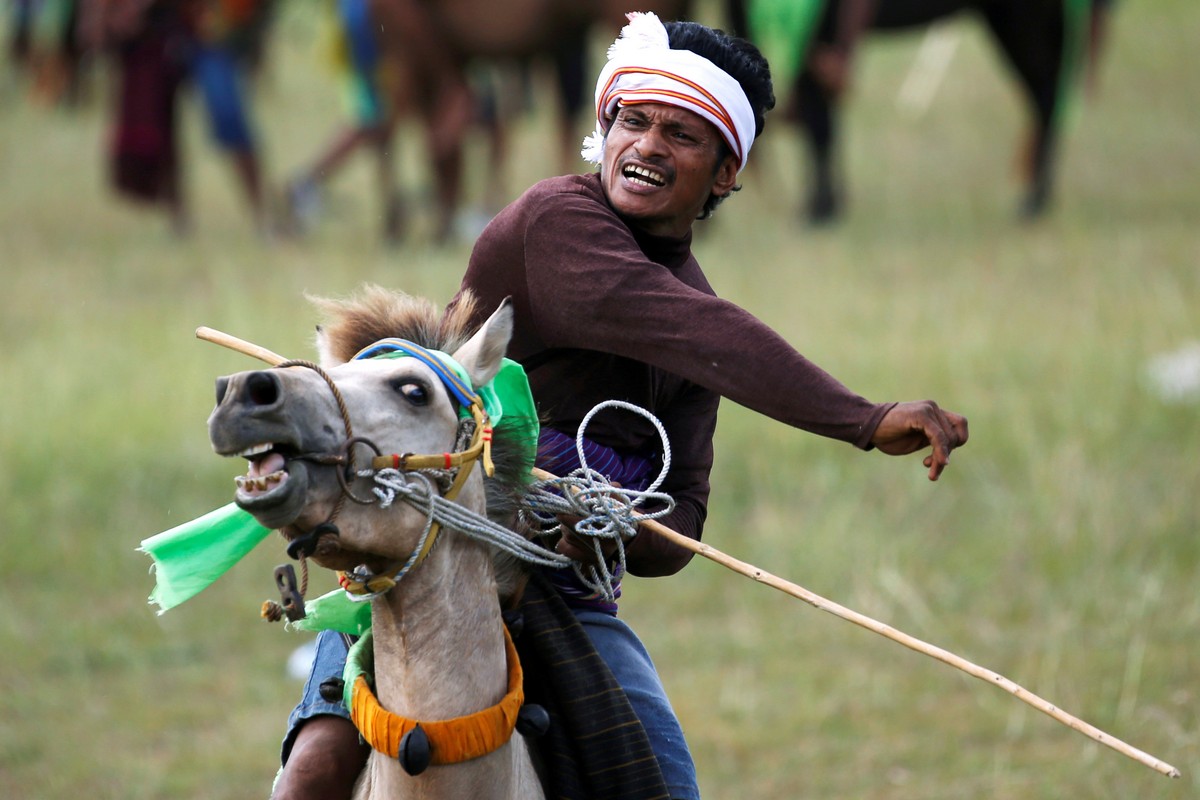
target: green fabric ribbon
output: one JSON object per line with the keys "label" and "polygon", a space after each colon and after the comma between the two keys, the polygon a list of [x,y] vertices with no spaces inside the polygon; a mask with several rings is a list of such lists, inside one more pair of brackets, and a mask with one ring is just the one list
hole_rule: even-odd
{"label": "green fabric ribbon", "polygon": [[288,629],[315,632],[330,630],[353,635],[361,635],[371,627],[370,602],[352,600],[343,589],[336,589],[305,603],[306,615],[303,619],[287,623]]}
{"label": "green fabric ribbon", "polygon": [[352,708],[353,688],[359,675],[365,675],[369,684],[373,687],[374,683],[373,671],[374,663],[373,636],[369,627],[362,634],[360,639],[349,648],[343,671],[343,702],[346,709]]}
{"label": "green fabric ribbon", "polygon": [[139,549],[153,558],[156,584],[149,600],[158,606],[160,614],[184,602],[209,586],[247,554],[270,533],[270,529],[260,525],[254,517],[231,503],[193,520],[143,540]]}

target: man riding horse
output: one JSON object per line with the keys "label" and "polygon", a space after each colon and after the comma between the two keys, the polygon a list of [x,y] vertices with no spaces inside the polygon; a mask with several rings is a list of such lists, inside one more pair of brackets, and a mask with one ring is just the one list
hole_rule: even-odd
{"label": "man riding horse", "polygon": [[[691,250],[693,221],[710,216],[717,205],[739,188],[738,177],[775,101],[768,65],[755,46],[693,22],[662,23],[653,14],[633,14],[613,47],[595,88],[597,130],[585,141],[584,156],[600,166],[597,173],[554,178],[538,183],[495,218],[478,239],[462,284],[484,313],[511,297],[514,330],[507,354],[525,367],[543,422],[537,465],[560,474],[578,467],[574,438],[581,419],[599,402],[615,397],[644,407],[660,419],[669,436],[671,469],[660,488],[676,501],[664,524],[699,540],[706,515],[718,402],[722,396],[800,429],[897,456],[933,447],[923,462],[935,481],[968,435],[966,419],[929,401],[873,403],[856,394],[804,357],[755,316],[714,294]],[[627,694],[648,736],[672,798],[699,798],[695,769],[681,729],[649,656],[633,631],[616,617],[616,604],[593,595],[567,572],[549,578]],[[276,798],[348,797],[365,755],[343,710],[320,699],[313,691],[293,713]],[[608,460],[607,477],[628,487],[642,486],[656,475],[664,454],[652,424],[600,415],[591,422],[584,445],[589,465]],[[661,576],[677,573],[690,560],[691,552],[643,532],[625,543],[627,569],[634,575]],[[341,672],[344,649],[336,635],[322,636],[309,687]],[[559,542],[558,550],[586,562],[594,553],[569,537]]]}

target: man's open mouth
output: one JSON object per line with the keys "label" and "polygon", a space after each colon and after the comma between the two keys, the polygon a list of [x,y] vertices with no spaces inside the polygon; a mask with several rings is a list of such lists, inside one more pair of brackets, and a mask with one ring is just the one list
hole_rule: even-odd
{"label": "man's open mouth", "polygon": [[666,178],[662,173],[637,165],[626,165],[622,170],[622,174],[624,178],[634,183],[650,187],[658,188],[664,186],[666,182]]}

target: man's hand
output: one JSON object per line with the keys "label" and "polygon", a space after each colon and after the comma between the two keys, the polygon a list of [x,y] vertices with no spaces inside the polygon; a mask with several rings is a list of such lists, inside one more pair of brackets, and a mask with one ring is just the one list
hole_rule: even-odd
{"label": "man's hand", "polygon": [[929,480],[937,480],[949,461],[951,451],[965,444],[968,438],[968,424],[965,417],[942,409],[933,401],[901,402],[885,414],[870,442],[882,452],[891,455],[903,455],[916,452],[932,445],[933,452],[922,461],[929,470]]}
{"label": "man's hand", "polygon": [[[555,551],[585,566],[599,566],[594,542],[599,541],[604,560],[610,562],[617,550],[617,543],[614,539],[583,536],[576,532],[575,527],[583,518],[577,516],[562,514],[557,517],[565,530],[555,547]],[[611,486],[617,489],[621,488],[620,482],[611,482]]]}
{"label": "man's hand", "polygon": [[603,555],[605,561],[611,561],[617,550],[617,542],[611,538],[597,539],[580,535],[573,528],[574,524],[579,521],[578,518],[570,519],[564,516],[559,519],[569,526],[557,544],[555,548],[558,553],[569,557],[585,566],[599,566],[593,542],[600,541]]}

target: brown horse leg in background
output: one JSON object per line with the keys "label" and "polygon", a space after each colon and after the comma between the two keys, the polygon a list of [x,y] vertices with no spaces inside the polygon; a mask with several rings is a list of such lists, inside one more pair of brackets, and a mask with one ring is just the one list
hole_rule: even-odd
{"label": "brown horse leg in background", "polygon": [[[1060,77],[1065,61],[1065,21],[1062,0],[1008,0],[983,4],[969,0],[889,0],[877,4],[872,32],[916,28],[962,10],[978,10],[1014,72],[1029,103],[1033,119],[1026,173],[1026,191],[1020,205],[1020,216],[1032,220],[1046,211],[1051,200],[1058,120],[1056,116],[1062,85]],[[807,210],[810,222],[828,223],[841,214],[844,203],[842,185],[837,176],[837,93],[817,76],[809,59],[794,85],[800,123],[807,136],[812,170]],[[842,0],[829,0],[815,38],[814,48],[832,47],[838,37],[837,22]]]}
{"label": "brown horse leg in background", "polygon": [[1032,128],[1029,135],[1028,155],[1024,167],[1026,190],[1019,212],[1024,219],[1036,219],[1046,211],[1051,201],[1060,121],[1057,117],[1063,87],[1061,77],[1066,64],[1066,22],[1061,0],[1027,0],[1026,2],[988,5],[982,11],[985,20],[1010,65],[1017,74],[1032,112]]}

